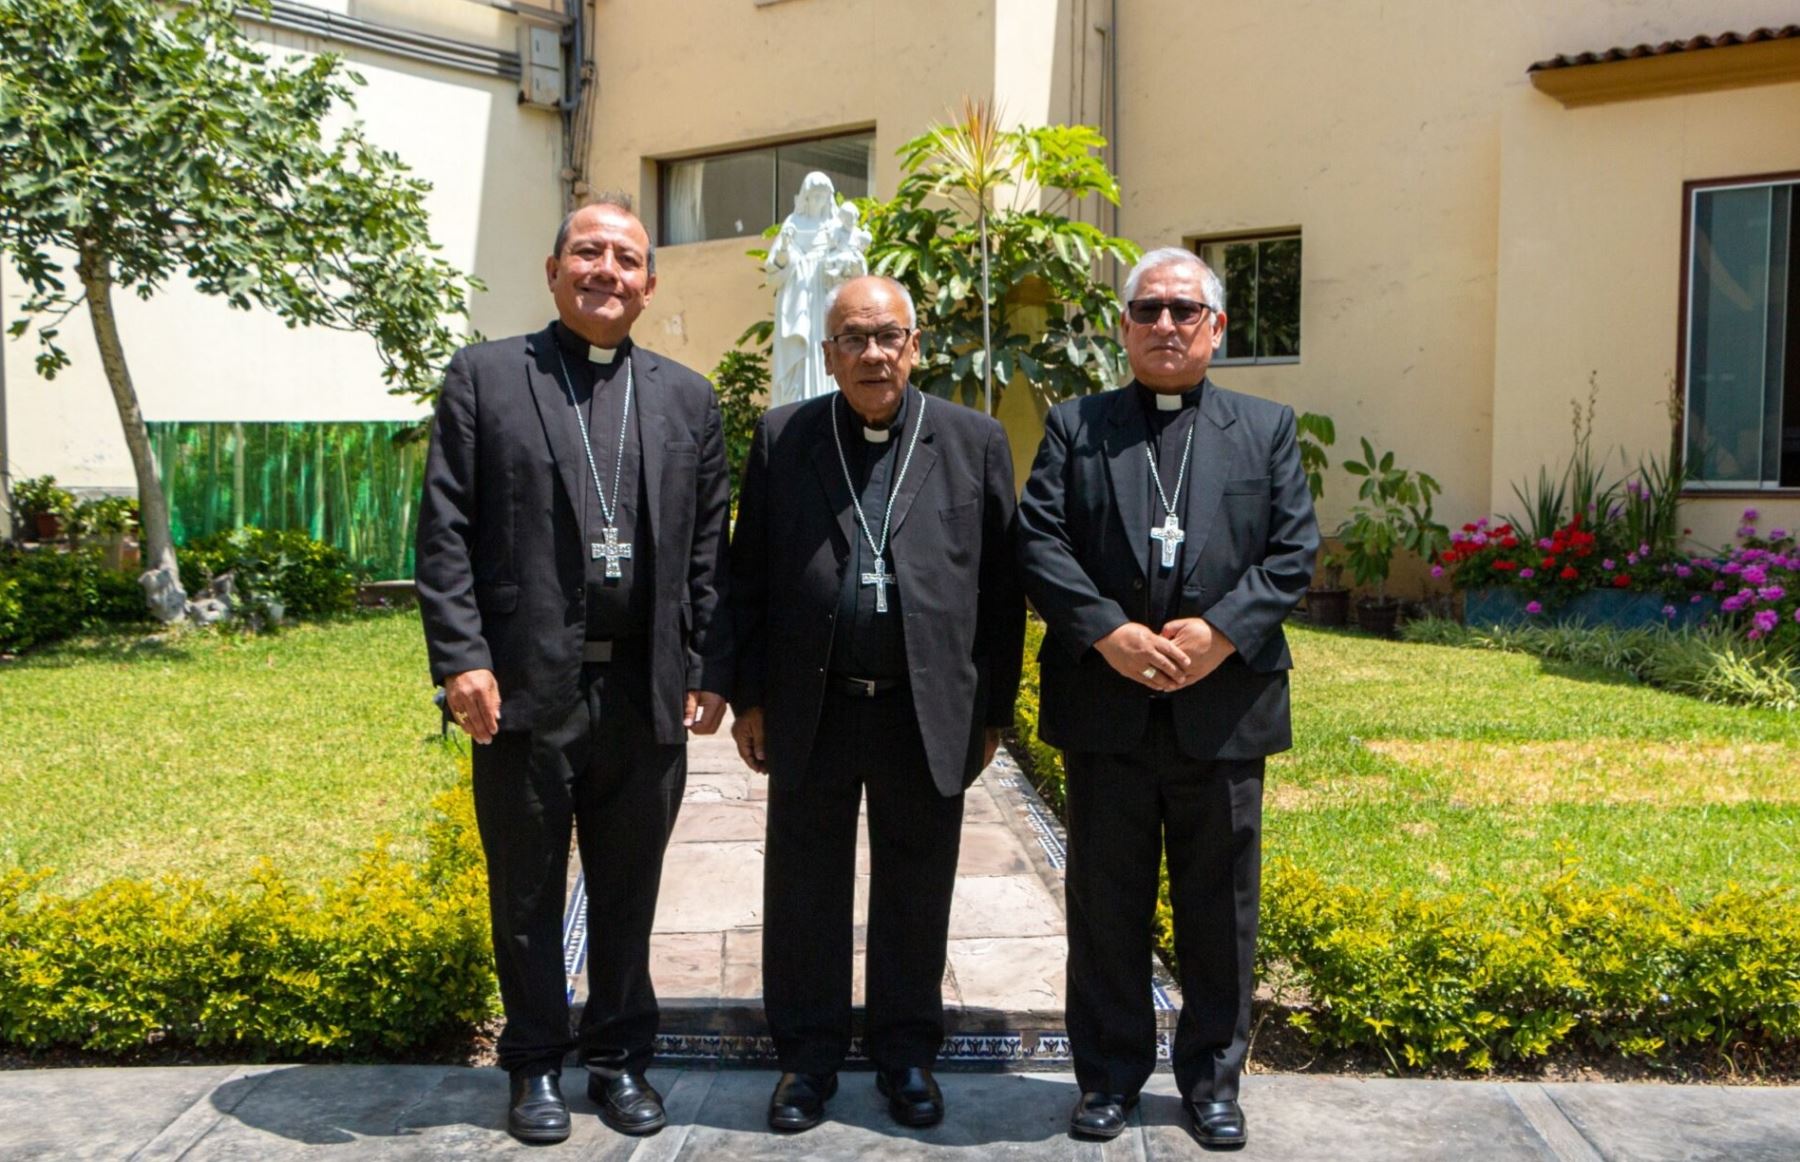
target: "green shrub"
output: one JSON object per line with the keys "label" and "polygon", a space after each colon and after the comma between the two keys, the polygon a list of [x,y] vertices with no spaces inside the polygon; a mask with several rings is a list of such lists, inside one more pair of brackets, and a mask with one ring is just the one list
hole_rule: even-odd
{"label": "green shrub", "polygon": [[100,548],[88,546],[62,551],[46,548],[28,552],[14,549],[0,549],[0,650],[20,650],[57,641],[106,624],[128,624],[146,621],[147,615],[143,592],[131,575],[107,568]]}
{"label": "green shrub", "polygon": [[183,585],[191,595],[204,590],[210,579],[231,571],[239,597],[272,619],[317,617],[354,608],[357,579],[344,552],[299,530],[266,530],[248,526],[189,540],[179,554]]}
{"label": "green shrub", "polygon": [[257,869],[243,889],[216,893],[193,881],[170,878],[154,885],[119,880],[76,898],[32,898],[38,878],[16,870],[0,877],[0,1044],[27,1049],[67,1046],[102,1052],[130,1052],[150,1045],[228,1048],[260,1055],[356,1056],[394,1052],[474,1027],[495,1011],[485,885],[467,785],[439,797],[428,857],[422,865],[396,860],[380,845],[351,874],[308,891],[267,866]]}
{"label": "green shrub", "polygon": [[1728,627],[1718,625],[1677,630],[1655,627],[1624,629],[1555,624],[1476,628],[1445,619],[1427,618],[1410,622],[1402,629],[1405,640],[1426,644],[1459,646],[1522,653],[1552,660],[1616,670],[1648,683],[1715,702],[1748,704],[1789,712],[1800,711],[1800,659],[1778,644],[1750,642]]}
{"label": "green shrub", "polygon": [[1575,1048],[1655,1059],[1675,1050],[1759,1048],[1790,1052],[1800,1040],[1800,898],[1792,889],[1729,889],[1691,904],[1665,884],[1596,887],[1583,882],[1572,864],[1544,886],[1511,891],[1495,886],[1484,899],[1435,898],[1329,882],[1280,858],[1265,868],[1260,954],[1265,972],[1303,988],[1308,1005],[1288,1018],[1321,1046],[1381,1050],[1397,1069],[1447,1064],[1483,1071],[1502,1061],[1540,1059],[1555,1050]]}

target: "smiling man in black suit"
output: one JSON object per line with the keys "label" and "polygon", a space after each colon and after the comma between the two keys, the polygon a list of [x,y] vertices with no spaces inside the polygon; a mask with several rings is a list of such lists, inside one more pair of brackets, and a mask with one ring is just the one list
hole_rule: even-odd
{"label": "smiling man in black suit", "polygon": [[918,1128],[941,1121],[945,1107],[931,1070],[945,1033],[941,989],[965,789],[991,758],[1012,713],[1020,672],[1024,612],[1013,560],[1014,494],[1009,447],[999,423],[977,412],[921,393],[907,381],[920,349],[913,304],[897,281],[864,276],[837,287],[827,310],[826,366],[840,388],[830,395],[774,409],[759,423],[749,455],[732,546],[735,623],[739,644],[733,733],[746,764],[770,774],[764,898],[764,1005],[783,1071],[768,1112],[772,1128],[794,1132],[818,1124],[851,1041],[852,925],[858,807],[867,790],[870,855],[865,1046],[894,1119]]}
{"label": "smiling man in black suit", "polygon": [[1235,1149],[1248,1139],[1237,1090],[1247,1047],[1260,876],[1261,795],[1265,756],[1290,746],[1287,669],[1292,665],[1281,625],[1308,585],[1319,537],[1298,454],[1294,412],[1285,406],[1220,389],[1205,376],[1226,324],[1221,282],[1193,253],[1171,248],[1147,253],[1127,278],[1124,341],[1135,379],[1126,387],[1053,407],[1020,507],[1020,546],[1026,591],[1048,626],[1041,659],[1041,736],[1065,751],[1068,805],[1068,1027],[1081,1095],[1070,1117],[1074,1134],[1116,1137],[1155,1063],[1155,1033],[1149,969],[1159,864],[1166,845],[1183,1006],[1173,1048],[1173,1066],[1195,1133],[1205,1146]]}
{"label": "smiling man in black suit", "polygon": [[[716,396],[704,378],[633,343],[629,332],[655,291],[654,252],[626,197],[605,196],[566,217],[545,268],[559,319],[537,333],[463,348],[449,364],[435,416],[418,532],[417,583],[433,677],[444,685],[449,711],[474,741],[474,797],[489,879],[493,940],[506,1021],[497,1052],[512,1081],[508,1128],[525,1142],[560,1142],[571,1128],[557,1079],[566,1052],[578,1049],[603,1120],[624,1134],[652,1133],[666,1122],[660,1097],[644,1078],[659,1020],[647,952],[665,848],[686,784],[686,732],[712,733],[721,723],[732,663],[723,584],[730,487]],[[577,1035],[571,1038],[561,939],[571,824],[576,830],[589,893],[589,996]]]}

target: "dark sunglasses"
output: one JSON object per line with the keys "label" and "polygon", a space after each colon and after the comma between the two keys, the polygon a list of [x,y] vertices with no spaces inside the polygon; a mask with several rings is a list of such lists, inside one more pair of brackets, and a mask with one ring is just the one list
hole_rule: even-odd
{"label": "dark sunglasses", "polygon": [[1128,317],[1134,323],[1140,325],[1153,325],[1158,322],[1165,310],[1169,313],[1172,323],[1177,326],[1189,326],[1199,320],[1205,312],[1212,309],[1208,304],[1186,299],[1168,299],[1132,299],[1127,306]]}

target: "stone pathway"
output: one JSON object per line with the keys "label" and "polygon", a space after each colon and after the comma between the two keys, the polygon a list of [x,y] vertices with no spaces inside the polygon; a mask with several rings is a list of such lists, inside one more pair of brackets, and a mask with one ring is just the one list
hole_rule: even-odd
{"label": "stone pathway", "polygon": [[[1066,1073],[984,1073],[943,1077],[948,1118],[930,1131],[904,1130],[890,1122],[868,1072],[847,1073],[822,1125],[801,1135],[772,1135],[762,1121],[776,1074],[764,1070],[653,1069],[649,1077],[667,1097],[671,1124],[657,1136],[632,1140],[604,1128],[573,1074],[567,1088],[575,1125],[570,1141],[553,1147],[521,1146],[503,1131],[507,1080],[499,1070],[435,1066],[218,1066],[0,1072],[0,1159],[242,1160],[540,1158],[646,1162],[770,1159],[1154,1160],[1204,1157],[1189,1133],[1169,1074],[1154,1076],[1125,1134],[1111,1143],[1074,1142],[1066,1134],[1066,1117],[1077,1091]],[[1237,1159],[1341,1162],[1671,1162],[1700,1159],[1789,1162],[1800,1156],[1800,1088],[1577,1084],[1561,1085],[1250,1075],[1244,1082],[1251,1141]]]}
{"label": "stone pathway", "polygon": [[[964,821],[944,986],[949,1037],[941,1058],[945,1068],[1044,1068],[1068,1062],[1063,1012],[1065,944],[1061,873],[1064,845],[1059,827],[1004,750],[965,795]],[[659,1059],[673,1062],[757,1064],[772,1060],[761,1009],[762,855],[768,780],[743,766],[727,733],[730,722],[715,736],[690,741],[687,794],[665,862],[652,952],[654,977],[664,1012]],[[854,999],[860,1005],[863,985],[863,925],[868,896],[866,820],[859,834]],[[582,914],[573,891],[567,930],[572,997],[584,998]],[[1157,1003],[1173,1024],[1172,984],[1156,980]]]}

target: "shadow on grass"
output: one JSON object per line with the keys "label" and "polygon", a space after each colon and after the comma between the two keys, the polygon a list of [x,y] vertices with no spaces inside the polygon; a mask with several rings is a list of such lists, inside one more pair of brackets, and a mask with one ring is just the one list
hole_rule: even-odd
{"label": "shadow on grass", "polygon": [[192,648],[191,631],[179,630],[172,632],[147,624],[117,627],[48,645],[14,657],[0,666],[0,671],[34,669],[61,669],[96,663],[165,663],[191,661],[196,655]]}

